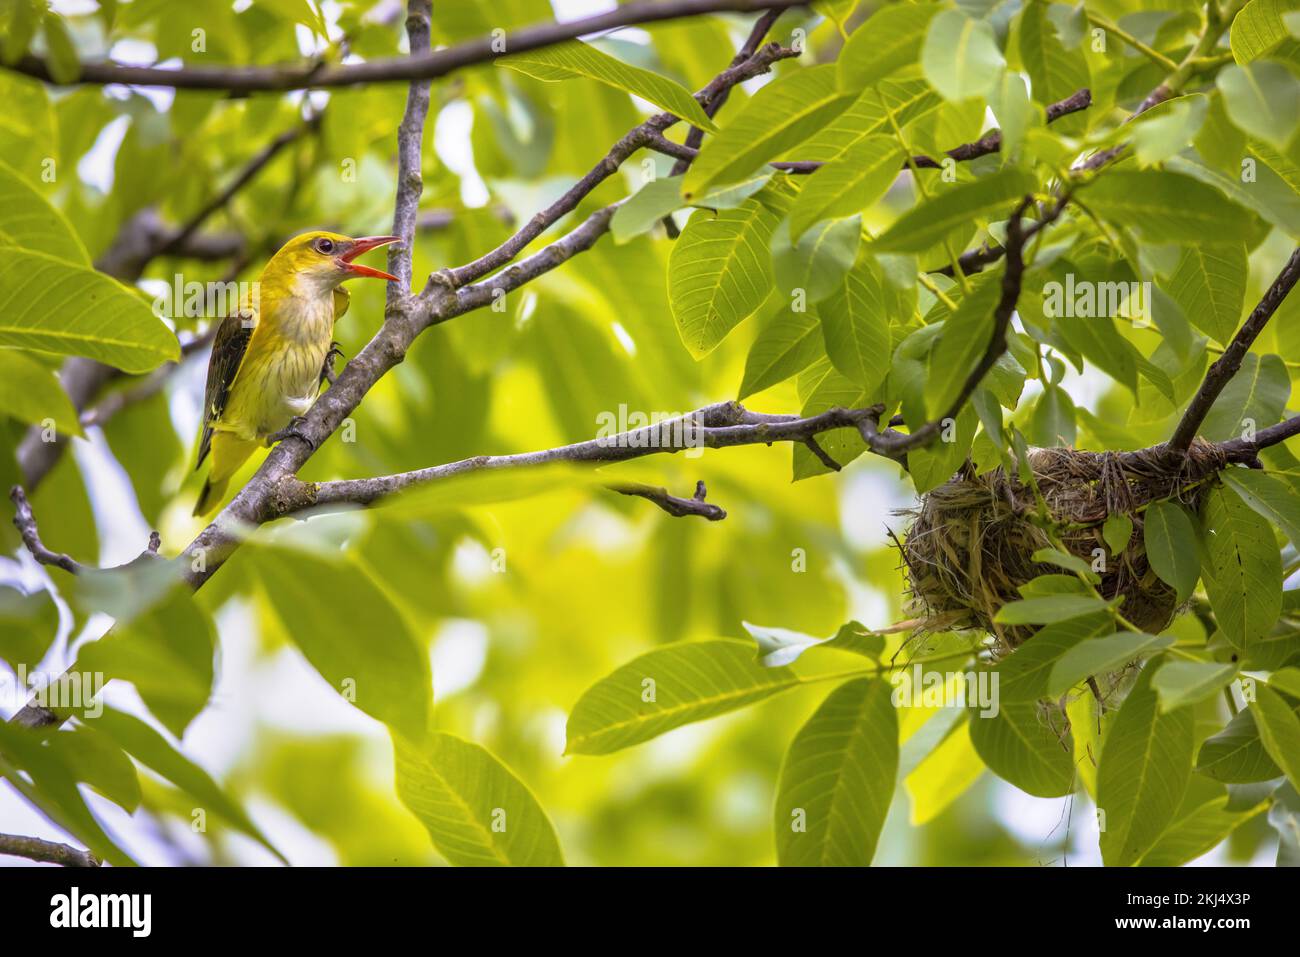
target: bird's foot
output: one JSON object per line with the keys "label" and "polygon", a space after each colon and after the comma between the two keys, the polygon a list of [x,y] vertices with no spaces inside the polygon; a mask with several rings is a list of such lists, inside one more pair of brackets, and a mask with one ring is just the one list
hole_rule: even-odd
{"label": "bird's foot", "polygon": [[295,437],[303,441],[312,451],[316,450],[316,443],[302,431],[302,426],[305,422],[305,418],[301,416],[295,416],[286,427],[267,436],[265,440],[266,447],[270,447],[290,437]]}
{"label": "bird's foot", "polygon": [[327,382],[332,386],[338,378],[334,368],[334,359],[344,356],[338,342],[332,341],[324,359],[319,381],[321,383]]}

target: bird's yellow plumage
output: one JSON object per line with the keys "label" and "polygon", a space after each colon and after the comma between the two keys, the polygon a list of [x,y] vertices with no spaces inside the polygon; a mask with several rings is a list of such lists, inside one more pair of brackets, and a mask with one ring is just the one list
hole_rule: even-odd
{"label": "bird's yellow plumage", "polygon": [[254,317],[231,316],[221,321],[209,365],[199,465],[211,451],[211,470],[193,514],[206,515],[222,500],[230,479],[258,447],[278,439],[296,418],[306,414],[319,391],[332,341],[334,322],[347,310],[348,296],[339,284],[349,278],[367,276],[395,281],[396,277],[352,262],[361,253],[398,239],[393,236],[352,238],[329,232],[311,232],[293,238],[272,257],[260,276]]}

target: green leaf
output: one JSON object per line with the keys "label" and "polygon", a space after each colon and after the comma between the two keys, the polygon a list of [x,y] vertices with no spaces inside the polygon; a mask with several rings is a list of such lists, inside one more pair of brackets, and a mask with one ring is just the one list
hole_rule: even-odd
{"label": "green leaf", "polygon": [[1219,474],[1221,478],[1252,509],[1273,526],[1281,530],[1300,550],[1300,492],[1293,486],[1261,471],[1253,469],[1229,467]]}
{"label": "green leaf", "polygon": [[[619,206],[611,220],[610,228],[616,243],[624,243],[649,230],[666,216],[686,205],[681,196],[681,176],[657,178],[649,182]],[[747,180],[706,191],[692,205],[714,210],[733,208],[764,187],[771,178],[771,172],[767,171],[753,176]]]}
{"label": "green leaf", "polygon": [[904,154],[894,137],[872,134],[854,142],[841,155],[814,171],[804,183],[790,217],[791,238],[797,239],[820,220],[848,216],[874,205],[885,193],[898,175]]}
{"label": "green leaf", "polygon": [[1125,229],[1135,230],[1147,241],[1157,243],[1242,243],[1250,238],[1251,224],[1240,208],[1215,189],[1189,176],[1166,170],[1119,170],[1108,171],[1080,191],[1080,200],[1095,213]]}
{"label": "green leaf", "polygon": [[829,121],[821,130],[798,149],[800,159],[827,163],[834,162],[865,137],[879,134],[892,135],[893,127],[889,119],[890,112],[900,128],[933,111],[942,101],[922,78],[906,75],[898,79],[884,79],[876,87],[865,90],[842,112]]}
{"label": "green leaf", "polygon": [[759,333],[749,351],[738,398],[742,400],[749,396],[772,386],[804,370],[823,354],[821,324],[815,313],[794,311],[781,302],[781,307]]}
{"label": "green leaf", "polygon": [[1173,645],[1175,639],[1169,635],[1155,635],[1131,632],[1119,632],[1108,636],[1088,639],[1069,648],[1053,665],[1046,686],[1046,692],[1049,697],[1057,697],[1089,677],[1115,671],[1136,660]]}
{"label": "green leaf", "polygon": [[104,734],[87,725],[79,725],[69,730],[51,734],[47,739],[47,746],[59,752],[61,758],[79,781],[86,783],[99,793],[133,815],[141,801],[141,791],[137,769],[125,751]]}
{"label": "green leaf", "polygon": [[1261,356],[1254,353],[1248,353],[1243,357],[1241,367],[1224,388],[1206,416],[1199,431],[1206,438],[1217,441],[1238,437],[1275,423],[1279,421],[1290,394],[1290,379],[1284,362],[1280,356],[1271,353]]}
{"label": "green leaf", "polygon": [[1249,708],[1254,715],[1261,742],[1268,756],[1283,770],[1293,787],[1300,787],[1300,719],[1286,700],[1269,686],[1257,683],[1255,690],[1256,699]]}
{"label": "green leaf", "polygon": [[1251,783],[1272,780],[1283,773],[1264,748],[1253,710],[1245,709],[1234,716],[1223,730],[1205,740],[1199,751],[1196,768],[1198,772],[1218,781],[1229,783]]}
{"label": "green leaf", "polygon": [[270,604],[288,635],[331,687],[359,709],[418,743],[427,732],[432,704],[432,684],[428,658],[395,605],[361,565],[349,560],[330,561],[303,550],[294,550],[290,561],[280,549],[258,547],[250,549],[255,573]]}
{"label": "green leaf", "polygon": [[1188,599],[1195,588],[1200,572],[1196,532],[1190,516],[1181,506],[1173,502],[1157,501],[1148,506],[1144,518],[1144,544],[1150,565],[1160,579],[1175,589],[1180,604]]}
{"label": "green leaf", "polygon": [[1104,828],[1099,836],[1103,861],[1108,866],[1134,865],[1157,841],[1179,808],[1190,777],[1195,733],[1195,716],[1189,707],[1163,714],[1159,712],[1156,693],[1150,688],[1150,678],[1145,670],[1119,710],[1104,741],[1098,767],[1097,807],[1104,815]]}
{"label": "green leaf", "polygon": [[1240,321],[1249,266],[1245,246],[1238,244],[1207,245],[1196,243],[1184,248],[1176,270],[1165,287],[1185,316],[1195,327],[1220,343],[1227,344],[1231,339]]}
{"label": "green leaf", "polygon": [[924,75],[937,92],[950,102],[988,95],[995,87],[1006,65],[991,24],[984,20],[974,20],[958,9],[947,9],[933,18],[926,32],[920,61]]}
{"label": "green leaf", "polygon": [[1028,437],[1034,445],[1046,448],[1061,446],[1073,447],[1077,440],[1076,407],[1065,390],[1055,386],[1046,387],[1035,404],[1033,414],[1029,424]]}
{"label": "green leaf", "polygon": [[[1234,162],[1232,169],[1226,172],[1209,165],[1193,154],[1174,156],[1167,160],[1166,167],[1193,177],[1221,191],[1236,203],[1282,229],[1294,238],[1300,238],[1300,195],[1262,158],[1260,150],[1248,150]],[[1249,183],[1242,182],[1242,161],[1253,160],[1255,178]],[[1244,217],[1243,224],[1249,224],[1249,217]]]}
{"label": "green leaf", "polygon": [[552,823],[528,787],[492,754],[478,745],[441,731],[431,733],[418,747],[394,735],[397,795],[426,828],[437,851],[455,866],[562,866],[564,861]]}
{"label": "green leaf", "polygon": [[914,206],[893,223],[872,245],[876,251],[923,252],[938,244],[951,232],[977,219],[999,213],[1005,216],[1015,202],[1036,189],[1037,181],[1031,174],[1015,168],[1005,168],[997,172],[972,182],[952,184],[930,200]]}
{"label": "green leaf", "polygon": [[875,12],[850,35],[838,58],[838,80],[840,89],[857,92],[873,85],[882,79],[917,62],[929,22],[941,8],[939,4],[921,3],[913,5],[904,4],[884,6]]}
{"label": "green leaf", "polygon": [[1252,0],[1239,11],[1231,24],[1230,43],[1233,55],[1238,64],[1245,64],[1276,51],[1285,54],[1295,54],[1297,47],[1293,35],[1287,28],[1284,18],[1288,12],[1300,10],[1300,3],[1295,0]]}
{"label": "green leaf", "polygon": [[200,807],[215,813],[232,826],[260,843],[283,861],[288,862],[269,842],[239,805],[231,799],[207,773],[179,752],[158,732],[135,716],[106,707],[100,716],[93,719],[93,727],[110,737],[137,760],[198,801]]}
{"label": "green leaf", "polygon": [[1282,63],[1262,61],[1243,66],[1229,65],[1219,72],[1215,81],[1223,97],[1226,110],[1232,122],[1248,134],[1285,151],[1300,124],[1300,79]]}
{"label": "green leaf", "polygon": [[767,668],[757,661],[751,644],[733,639],[674,644],[645,654],[624,665],[586,691],[574,707],[568,721],[566,753],[593,754],[610,753],[650,739],[682,725],[712,717],[742,707],[798,685],[801,679],[789,668]]}
{"label": "green leaf", "polygon": [[850,105],[854,96],[841,92],[836,84],[835,64],[825,64],[788,74],[761,88],[702,150],[686,174],[682,194],[688,201],[714,183],[731,182],[743,178],[802,142]]}
{"label": "green leaf", "polygon": [[30,671],[35,669],[58,635],[59,613],[49,591],[41,590],[26,594],[7,585],[0,585],[0,658],[16,669],[23,665]]}
{"label": "green leaf", "polygon": [[854,266],[837,289],[824,301],[818,311],[827,355],[836,369],[870,396],[879,388],[890,368],[891,321],[904,319],[905,305],[898,293],[892,288],[878,262],[864,250],[860,253]]}
{"label": "green leaf", "polygon": [[897,710],[891,702],[892,687],[882,679],[862,678],[844,683],[834,690],[796,734],[783,761],[774,812],[778,862],[783,866],[869,866],[894,793],[899,757]]}
{"label": "green leaf", "polygon": [[47,60],[52,78],[56,84],[69,84],[75,81],[80,74],[80,64],[77,52],[68,31],[67,25],[61,16],[51,11],[45,15],[43,22],[44,33],[48,54]]}
{"label": "green leaf", "polygon": [[1155,673],[1151,683],[1159,698],[1159,709],[1162,714],[1206,699],[1216,694],[1233,680],[1238,672],[1235,665],[1210,662],[1176,660],[1164,662]]}
{"label": "green leaf", "polygon": [[80,646],[75,669],[84,672],[101,672],[110,680],[125,680],[132,683],[151,711],[167,729],[180,739],[190,723],[206,707],[212,688],[215,633],[212,623],[195,601],[188,587],[182,585],[142,614],[129,621],[121,621],[104,637]]}
{"label": "green leaf", "polygon": [[1205,494],[1202,501],[1202,522],[1206,556],[1202,576],[1219,627],[1229,642],[1240,651],[1269,632],[1281,612],[1282,571],[1280,554],[1271,526],[1228,487],[1216,486]]}
{"label": "green leaf", "polygon": [[[1030,77],[1034,99],[1045,106],[1069,96],[1078,90],[1092,86],[1087,61],[1078,49],[1068,50],[1059,38],[1056,27],[1048,12],[1049,3],[1032,0],[1026,4],[1019,22],[1019,49],[1021,61]],[[1058,123],[1062,131],[1070,133],[1081,131],[1087,123],[1080,117],[1068,117]]]}
{"label": "green leaf", "polygon": [[1226,795],[1198,805],[1175,819],[1152,847],[1140,860],[1140,865],[1146,867],[1177,867],[1188,863],[1210,851],[1224,840],[1238,827],[1256,814],[1263,804],[1244,811],[1236,811],[1228,809],[1229,799]]}
{"label": "green leaf", "polygon": [[806,231],[797,243],[791,243],[788,218],[774,230],[771,242],[772,267],[778,294],[789,300],[802,291],[808,302],[819,302],[840,287],[856,258],[860,240],[861,224],[857,217],[843,220],[823,220]]}
{"label": "green leaf", "polygon": [[43,425],[49,419],[60,433],[83,437],[77,412],[50,368],[22,353],[11,349],[0,349],[0,415],[8,415],[26,424]]}
{"label": "green leaf", "polygon": [[935,416],[948,415],[980,358],[986,353],[992,340],[993,314],[1001,295],[1001,283],[998,273],[990,273],[972,279],[972,289],[959,302],[956,309],[943,323],[943,330],[931,358],[931,369],[943,370],[940,375],[932,375],[926,389],[926,406]]}
{"label": "green leaf", "polygon": [[1103,538],[1106,543],[1112,558],[1117,558],[1125,552],[1131,539],[1133,530],[1133,521],[1125,514],[1117,512],[1110,515],[1103,524],[1102,529]]}
{"label": "green leaf", "polygon": [[668,265],[668,293],[673,316],[684,344],[696,359],[708,355],[736,325],[753,313],[770,294],[773,278],[769,248],[779,215],[756,197],[736,208],[715,214],[704,210],[695,213],[673,246]]}
{"label": "green leaf", "polygon": [[582,41],[573,40],[550,46],[499,58],[496,63],[537,79],[550,82],[578,77],[586,77],[641,98],[705,131],[714,132],[717,127],[689,91],[676,82],[652,72],[629,65]]}
{"label": "green leaf", "polygon": [[146,303],[125,287],[105,275],[33,250],[10,248],[0,258],[0,345],[87,357],[131,373],[145,373],[163,362],[179,360],[179,346],[175,336],[151,311]]}
{"label": "green leaf", "polygon": [[1001,703],[994,715],[985,715],[972,708],[969,720],[971,741],[979,755],[994,773],[1029,794],[1041,797],[1059,797],[1071,793],[1074,780],[1074,764],[1071,738],[1062,730],[1054,731],[1041,716],[1037,703]]}
{"label": "green leaf", "polygon": [[1081,642],[1114,633],[1115,623],[1109,614],[1092,614],[1059,622],[1040,629],[1026,642],[997,664],[998,690],[1002,704],[1038,700],[1047,696],[1049,679],[1054,665],[1062,655]]}
{"label": "green leaf", "polygon": [[885,647],[885,636],[871,632],[857,622],[851,622],[843,626],[832,636],[820,639],[801,633],[782,628],[756,625],[742,621],[742,625],[754,639],[758,647],[760,661],[767,667],[775,667],[787,665],[798,659],[804,651],[814,647],[831,648],[878,660]]}
{"label": "green leaf", "polygon": [[1033,598],[1009,602],[998,610],[994,620],[1000,623],[1012,625],[1033,624],[1049,624],[1089,614],[1107,607],[1109,603],[1097,596],[1063,594],[1054,596]]}
{"label": "green leaf", "polygon": [[0,246],[19,246],[64,260],[74,265],[90,267],[90,259],[85,247],[61,212],[55,207],[33,186],[16,171],[0,161]]}

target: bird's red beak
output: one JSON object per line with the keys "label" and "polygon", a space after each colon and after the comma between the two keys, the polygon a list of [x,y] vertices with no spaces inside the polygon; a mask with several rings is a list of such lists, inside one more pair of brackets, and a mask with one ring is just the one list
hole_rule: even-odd
{"label": "bird's red beak", "polygon": [[389,235],[364,237],[353,240],[350,248],[339,257],[341,262],[345,265],[349,277],[365,277],[376,278],[392,281],[399,281],[398,277],[386,272],[352,262],[355,258],[372,249],[388,244],[400,241],[401,237]]}

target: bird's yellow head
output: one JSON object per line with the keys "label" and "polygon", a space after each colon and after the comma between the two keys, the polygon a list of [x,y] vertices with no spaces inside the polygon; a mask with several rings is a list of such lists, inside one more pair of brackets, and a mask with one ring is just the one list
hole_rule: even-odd
{"label": "bird's yellow head", "polygon": [[372,249],[391,243],[400,241],[400,237],[388,235],[353,238],[325,231],[312,231],[297,236],[287,242],[268,263],[262,279],[290,281],[296,285],[307,284],[312,291],[322,294],[330,292],[342,282],[351,278],[366,277],[397,281],[397,277],[383,271],[355,263],[355,258]]}

